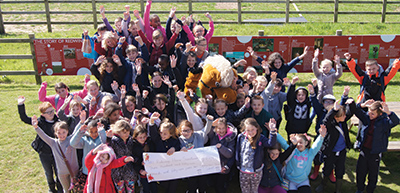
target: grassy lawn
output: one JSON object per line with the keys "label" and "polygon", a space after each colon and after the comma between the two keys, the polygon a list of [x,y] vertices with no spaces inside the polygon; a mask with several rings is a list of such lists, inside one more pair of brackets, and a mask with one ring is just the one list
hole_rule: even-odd
{"label": "grassy lawn", "polygon": [[[0,180],[0,192],[47,192],[47,187],[45,177],[37,153],[29,146],[35,136],[35,132],[32,127],[21,122],[17,112],[17,98],[20,94],[26,97],[26,108],[28,116],[39,115],[38,106],[40,102],[37,95],[39,86],[35,84],[34,76],[2,76],[0,80]],[[264,30],[266,35],[334,35],[337,29],[343,30],[343,35],[380,34],[397,34],[400,30],[400,24],[380,24],[380,15],[369,15],[365,16],[349,15],[339,16],[339,22],[345,22],[359,21],[365,17],[374,23],[369,24],[331,23],[317,23],[333,19],[333,15],[304,15],[310,23],[298,25],[293,24],[268,26],[258,25],[225,25],[219,24],[215,26],[215,35],[257,35],[258,30]],[[24,25],[15,27],[17,32],[8,31],[7,35],[1,35],[0,38],[28,38],[27,32],[35,32],[36,38],[62,38],[69,37],[79,38],[83,29],[89,29],[90,33],[94,33],[93,26],[61,25],[52,26],[54,33],[45,33],[46,29],[45,25]],[[383,193],[389,193],[400,192],[400,183],[396,176],[400,176],[400,166],[396,163],[400,157],[400,152],[383,153],[378,184],[376,192]],[[356,188],[355,181],[355,170],[358,152],[350,150],[347,155],[345,180],[343,192],[355,192]],[[48,94],[55,94],[54,84],[61,81],[65,82],[74,91],[82,89],[83,85],[82,76],[61,76],[49,77],[41,77],[49,83]],[[345,85],[352,86],[350,96],[357,97],[359,86],[355,78],[349,73],[344,73],[343,77],[337,82],[334,88],[335,97],[339,98]],[[1,59],[0,64],[0,70],[33,70],[31,60],[17,60]],[[30,54],[29,44],[16,44],[0,44],[0,54]],[[249,11],[266,10],[275,10],[284,11],[284,4],[243,3],[243,10]],[[396,75],[391,82],[386,90],[387,101],[400,101],[397,90],[400,90],[400,75]],[[27,10],[31,11],[44,10],[44,6],[37,4],[32,5],[24,4],[5,4],[0,8],[4,11],[22,11]],[[361,5],[346,4],[340,6],[340,11],[380,11],[380,5],[367,6]],[[3,15],[5,21],[21,21],[27,19],[34,21],[45,21],[45,15]],[[225,10],[233,9],[234,5],[224,6],[214,3],[195,3],[196,10]],[[51,4],[50,10],[68,10],[72,5],[77,10],[90,11],[91,7],[87,4]],[[331,5],[317,3],[315,4],[298,4],[299,10],[334,10]],[[314,76],[308,72],[301,74],[289,74],[288,77],[299,76],[301,81],[299,85],[306,86]],[[187,10],[187,4],[154,4],[152,10],[167,10],[165,6],[175,6],[182,10]],[[285,15],[245,14],[242,19],[256,19],[277,17],[281,18]],[[83,21],[91,21],[90,19],[80,16],[70,16],[58,15],[51,19],[57,21],[72,20],[77,18]],[[237,14],[226,15],[216,14],[212,16],[216,20],[236,20]],[[400,127],[396,126],[392,131],[390,140],[400,140]],[[105,4],[106,10],[123,10],[123,4]],[[238,184],[232,184],[228,192],[239,192]],[[389,15],[386,21],[398,21],[399,15]],[[350,133],[351,141],[355,142],[356,130],[354,126]],[[388,7],[388,11],[398,11],[398,6],[391,3]],[[284,129],[285,120],[280,127],[281,135],[286,136]],[[204,16],[196,13],[196,19],[206,20]],[[314,123],[310,129],[310,134],[314,135]],[[335,186],[329,183],[327,190],[332,190]],[[138,8],[138,3],[131,5],[132,9]],[[312,183],[313,190],[320,179]],[[161,21],[168,16],[160,14]],[[118,16],[110,14],[109,19]],[[291,17],[298,17],[294,13]]]}

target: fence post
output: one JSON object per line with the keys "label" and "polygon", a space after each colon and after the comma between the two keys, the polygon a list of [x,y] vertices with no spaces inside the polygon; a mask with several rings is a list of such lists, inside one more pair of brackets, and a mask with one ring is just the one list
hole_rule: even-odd
{"label": "fence post", "polygon": [[97,29],[98,26],[97,21],[97,14],[96,1],[94,0],[92,0],[92,9],[93,19],[94,25],[94,29]]}
{"label": "fence post", "polygon": [[140,0],[141,16],[143,19],[144,16],[144,8],[145,10],[144,0]]}
{"label": "fence post", "polygon": [[34,46],[35,34],[31,33],[29,34],[30,44],[30,45],[32,57],[32,61],[34,69],[36,73],[35,76],[37,86],[38,84],[39,86],[42,82],[41,76],[39,76],[39,74],[37,64],[35,51]]}
{"label": "fence post", "polygon": [[387,4],[387,0],[383,0],[382,12],[382,16],[381,21],[383,23],[385,23],[386,14]]}
{"label": "fence post", "polygon": [[241,10],[241,0],[237,0],[238,4],[238,24],[242,24],[242,16],[241,13],[242,15]]}
{"label": "fence post", "polygon": [[188,10],[189,8],[188,12],[189,10],[189,15],[192,15],[193,10],[192,9],[192,0],[188,0]]}
{"label": "fence post", "polygon": [[335,2],[334,9],[334,23],[337,23],[338,21],[338,14],[339,4],[339,0],[335,0],[334,4]]}
{"label": "fence post", "polygon": [[[5,30],[3,20],[1,8],[1,4],[0,7],[0,34],[5,34]],[[1,3],[3,1],[1,0],[0,0]]]}
{"label": "fence post", "polygon": [[51,22],[50,15],[49,2],[48,0],[44,0],[45,6],[46,16],[47,24],[48,32],[52,32]]}
{"label": "fence post", "polygon": [[285,19],[285,23],[289,23],[289,18],[290,4],[290,0],[286,0],[286,8]]}

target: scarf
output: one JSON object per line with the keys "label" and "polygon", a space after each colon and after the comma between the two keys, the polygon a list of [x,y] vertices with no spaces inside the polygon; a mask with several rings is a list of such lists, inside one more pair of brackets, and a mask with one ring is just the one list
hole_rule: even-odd
{"label": "scarf", "polygon": [[[116,156],[112,148],[108,147],[107,146],[104,150],[97,152],[97,154],[95,158],[94,159],[94,164],[90,170],[87,180],[88,180],[87,188],[87,192],[90,193],[99,193],[99,191],[102,175],[103,169],[109,165],[116,157]],[[101,160],[100,162],[99,158],[101,154],[109,154],[110,157],[107,163],[105,164],[101,163]]]}

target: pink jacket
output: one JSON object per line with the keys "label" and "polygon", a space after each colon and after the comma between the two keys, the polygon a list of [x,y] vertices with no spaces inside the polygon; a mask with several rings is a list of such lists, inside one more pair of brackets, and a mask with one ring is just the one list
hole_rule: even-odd
{"label": "pink jacket", "polygon": [[[150,41],[151,42],[153,42],[152,37],[153,32],[156,30],[151,26],[150,25],[150,18],[149,20],[150,14],[151,5],[152,1],[150,0],[148,1],[147,1],[144,13],[144,19],[143,17],[144,23],[145,33],[147,37]],[[168,39],[167,38],[165,28],[160,25],[160,26],[157,27],[157,29],[161,30],[162,34],[164,38],[164,43],[166,43]]]}
{"label": "pink jacket", "polygon": [[[207,49],[208,51],[208,46],[209,42],[213,35],[214,29],[214,25],[213,21],[210,21],[209,25],[210,27],[207,33],[204,37],[207,41]],[[189,27],[186,25],[185,25],[182,27],[185,32],[187,33],[188,38],[192,44],[194,47],[195,45],[195,39],[194,35],[192,31],[190,31]]]}

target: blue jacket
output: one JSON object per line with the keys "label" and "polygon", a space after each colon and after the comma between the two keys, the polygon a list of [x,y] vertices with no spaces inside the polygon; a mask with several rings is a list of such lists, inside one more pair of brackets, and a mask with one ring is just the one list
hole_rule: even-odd
{"label": "blue jacket", "polygon": [[[255,171],[261,168],[263,164],[264,160],[264,147],[270,147],[274,145],[275,145],[276,141],[277,141],[276,134],[270,134],[268,138],[261,134],[260,138],[257,142],[257,146],[255,150],[253,167],[254,171]],[[237,139],[236,150],[236,155],[235,155],[237,166],[239,168],[241,164],[240,163],[241,157],[240,159],[241,153],[241,147],[243,142],[246,137],[245,133],[240,133]]]}
{"label": "blue jacket", "polygon": [[[388,141],[390,134],[392,128],[399,124],[400,121],[397,115],[393,111],[388,116],[385,112],[376,118],[374,125],[374,129],[372,145],[371,154],[378,154],[387,151]],[[363,123],[357,140],[361,143],[358,143],[358,148],[360,148],[364,145],[368,131],[369,126],[371,121],[367,112],[364,112],[358,103],[355,112],[355,114],[360,120]]]}

